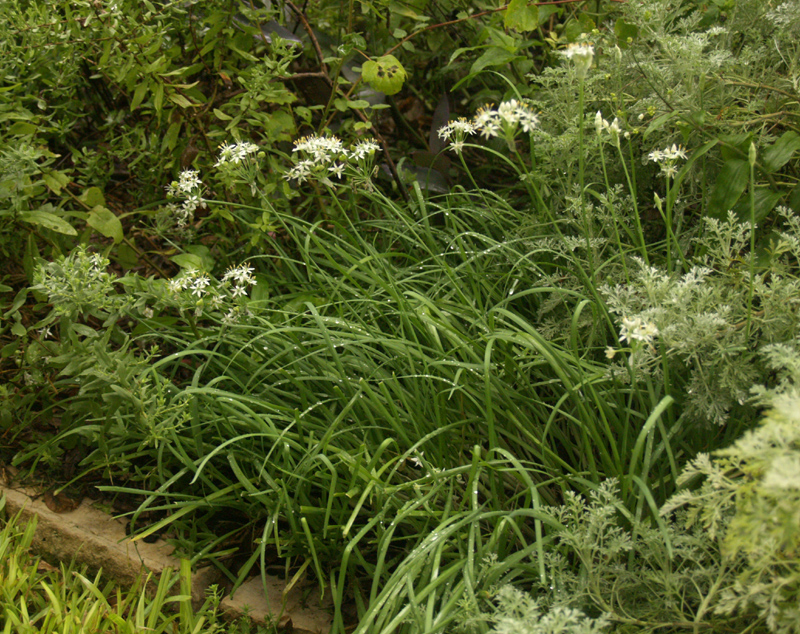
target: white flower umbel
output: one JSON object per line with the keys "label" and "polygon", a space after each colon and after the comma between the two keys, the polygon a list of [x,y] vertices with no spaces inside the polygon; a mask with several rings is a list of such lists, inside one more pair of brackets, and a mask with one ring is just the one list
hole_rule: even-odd
{"label": "white flower umbel", "polygon": [[538,125],[538,117],[529,106],[514,99],[500,103],[496,109],[490,106],[480,108],[471,122],[461,119],[449,123],[439,130],[439,136],[446,140],[452,139],[453,150],[457,152],[463,147],[463,143],[468,135],[478,133],[486,140],[503,135],[510,144],[518,132],[531,133]]}
{"label": "white flower umbel", "polygon": [[590,43],[573,43],[568,45],[566,49],[561,51],[561,55],[570,60],[575,64],[576,73],[580,81],[585,79],[587,73],[593,62],[594,50],[594,46]]}
{"label": "white flower umbel", "polygon": [[238,164],[244,160],[249,156],[258,152],[258,146],[250,142],[243,142],[231,144],[224,142],[220,149],[220,157],[213,167],[219,167],[226,164]]}
{"label": "white flower umbel", "polygon": [[285,180],[294,180],[300,183],[313,179],[329,186],[335,185],[328,179],[332,177],[341,180],[347,172],[354,176],[368,179],[372,169],[372,160],[376,151],[380,150],[380,145],[369,139],[359,141],[348,150],[339,138],[334,136],[306,136],[296,142],[293,152],[302,156],[284,176]]}
{"label": "white flower umbel", "polygon": [[195,211],[199,208],[207,207],[205,200],[201,197],[203,184],[196,170],[186,169],[181,172],[177,181],[172,181],[166,188],[167,198],[184,198],[180,206],[174,203],[169,203],[166,207],[167,212],[174,216],[176,225],[179,229],[183,229],[193,220]]}
{"label": "white flower umbel", "polygon": [[633,318],[623,317],[619,340],[621,342],[628,341],[631,345],[635,342],[642,342],[650,344],[659,333],[658,328],[652,322],[644,322],[640,317]]}
{"label": "white flower umbel", "polygon": [[655,150],[649,153],[648,157],[650,161],[659,163],[661,167],[661,173],[668,178],[674,178],[677,173],[677,160],[686,160],[687,156],[685,150],[679,145],[673,144],[672,146],[663,150]]}

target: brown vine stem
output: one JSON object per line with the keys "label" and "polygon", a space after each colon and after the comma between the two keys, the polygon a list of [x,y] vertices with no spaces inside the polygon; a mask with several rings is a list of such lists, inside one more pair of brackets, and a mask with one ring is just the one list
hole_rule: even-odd
{"label": "brown vine stem", "polygon": [[[422,28],[410,34],[386,51],[383,55],[389,55],[400,47],[406,42],[423,33],[432,30],[469,21],[487,15],[504,11],[508,8],[510,3],[508,3],[496,8],[486,10],[472,14],[464,18],[457,19],[431,25]],[[530,5],[540,6],[573,4],[586,1],[584,0],[552,0],[540,2],[530,3]],[[612,2],[621,3],[625,4],[628,0],[609,0]]]}

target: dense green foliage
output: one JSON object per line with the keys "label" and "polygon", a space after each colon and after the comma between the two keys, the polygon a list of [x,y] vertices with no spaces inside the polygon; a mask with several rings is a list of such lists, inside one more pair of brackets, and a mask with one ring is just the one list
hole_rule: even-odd
{"label": "dense green foliage", "polygon": [[[85,568],[80,568],[71,562],[64,562],[57,568],[32,555],[31,546],[36,528],[36,519],[25,525],[17,515],[0,519],[0,612],[3,616],[3,632],[19,634],[63,634],[69,632],[84,632],[118,634],[132,634],[146,631],[158,634],[210,634],[226,632],[245,634],[251,631],[248,622],[226,623],[216,616],[221,593],[211,594],[197,611],[192,606],[190,565],[185,560],[179,573],[169,569],[155,582],[151,575],[136,580],[132,587],[123,589],[103,580],[102,571],[91,577]],[[0,498],[0,513],[4,512],[5,498]]]}
{"label": "dense green foliage", "polygon": [[536,5],[514,0],[508,6],[393,2],[330,3],[134,2],[43,2],[15,0],[0,7],[3,55],[0,245],[10,263],[4,283],[2,422],[7,456],[33,475],[49,469],[65,484],[81,484],[131,499],[142,537],[163,529],[194,562],[211,561],[237,585],[260,569],[280,564],[294,583],[306,578],[334,600],[334,632],[797,631],[797,417],[800,239],[796,84],[800,4],[749,0],[612,2],[601,0]]}

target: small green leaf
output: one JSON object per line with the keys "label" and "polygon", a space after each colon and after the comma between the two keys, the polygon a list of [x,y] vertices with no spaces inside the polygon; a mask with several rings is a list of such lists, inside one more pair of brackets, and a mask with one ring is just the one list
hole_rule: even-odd
{"label": "small green leaf", "polygon": [[387,95],[393,95],[400,91],[407,77],[407,73],[401,63],[393,55],[386,55],[375,61],[371,60],[363,64],[362,69],[362,77],[366,81],[376,90],[384,93]]}
{"label": "small green leaf", "polygon": [[81,195],[79,200],[91,208],[101,205],[105,205],[105,201],[103,191],[98,187],[88,187]]}
{"label": "small green leaf", "polygon": [[121,242],[123,238],[123,229],[120,220],[116,217],[114,213],[105,207],[99,205],[92,208],[87,218],[87,224],[106,237],[113,238],[115,243]]}
{"label": "small green leaf", "polygon": [[182,95],[178,93],[171,93],[168,98],[171,101],[182,108],[189,108],[193,106],[193,105],[187,98]]}
{"label": "small green leaf", "polygon": [[20,219],[25,222],[41,226],[65,235],[77,235],[77,231],[66,221],[43,207],[42,209],[22,212],[20,215]]}
{"label": "small green leaf", "polygon": [[231,120],[233,118],[232,117],[228,115],[221,110],[214,107],[213,112],[213,113],[217,119],[225,121]]}
{"label": "small green leaf", "polygon": [[60,193],[61,189],[67,185],[68,185],[71,179],[68,175],[63,172],[54,170],[43,173],[43,179],[48,188],[56,194]]}
{"label": "small green leaf", "polygon": [[18,337],[22,337],[27,334],[27,330],[23,324],[19,322],[17,322],[12,325],[11,330],[12,334]]}
{"label": "small green leaf", "polygon": [[139,84],[135,90],[130,106],[130,110],[133,111],[137,109],[144,99],[149,89],[149,82],[144,82]]}
{"label": "small green leaf", "polygon": [[787,131],[772,145],[763,151],[761,161],[765,170],[769,173],[773,173],[785,165],[790,160],[792,156],[800,147],[800,135],[792,131]]}
{"label": "small green leaf", "polygon": [[538,7],[534,4],[528,6],[528,0],[512,0],[507,7],[504,19],[504,24],[506,28],[524,32],[531,31],[539,27],[539,22]]}
{"label": "small green leaf", "polygon": [[182,125],[182,121],[178,121],[170,124],[170,125],[164,137],[162,144],[162,151],[173,150],[176,146],[179,133]]}

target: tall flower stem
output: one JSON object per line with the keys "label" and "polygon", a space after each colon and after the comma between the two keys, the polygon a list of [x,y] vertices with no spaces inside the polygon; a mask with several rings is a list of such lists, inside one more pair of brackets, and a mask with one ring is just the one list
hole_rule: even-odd
{"label": "tall flower stem", "polygon": [[619,145],[618,150],[620,156],[621,162],[631,196],[637,232],[640,244],[640,249],[641,255],[645,263],[649,266],[649,259],[639,211],[637,200],[637,190],[629,172],[625,158]]}
{"label": "tall flower stem", "polygon": [[591,227],[586,209],[585,194],[584,137],[584,81],[583,73],[579,73],[579,120],[578,124],[579,134],[579,171],[580,205],[582,218],[586,242],[587,254],[590,272],[590,277],[593,286],[595,283],[595,270]]}

